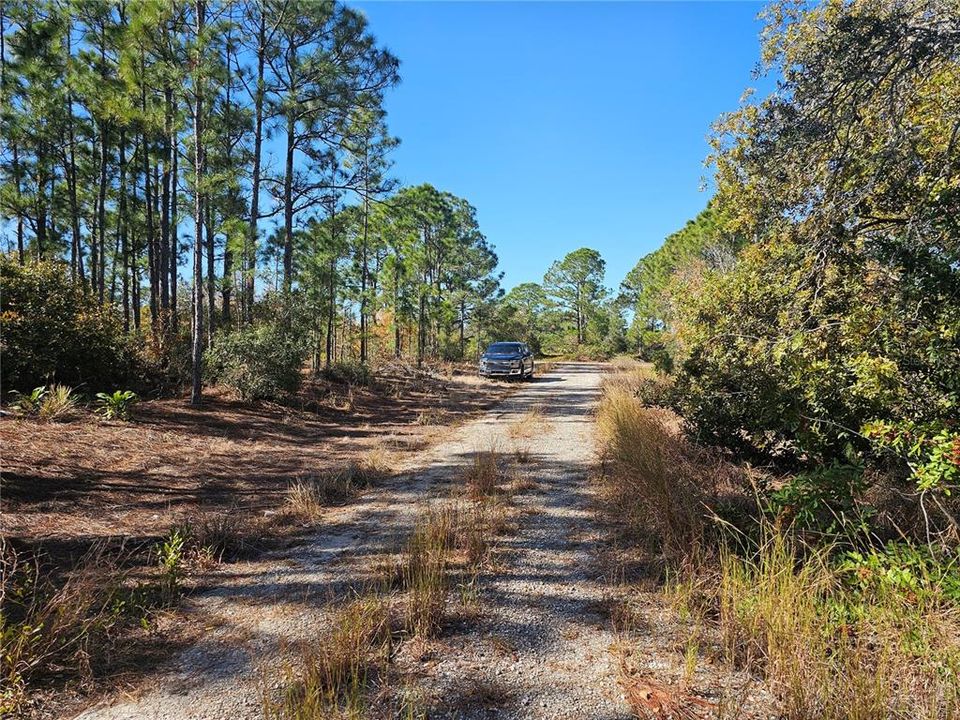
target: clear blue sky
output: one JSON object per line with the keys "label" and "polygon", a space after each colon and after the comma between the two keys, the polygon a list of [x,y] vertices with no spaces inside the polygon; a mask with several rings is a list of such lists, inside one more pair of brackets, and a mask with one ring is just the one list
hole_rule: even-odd
{"label": "clear blue sky", "polygon": [[583,245],[597,249],[607,261],[607,284],[615,288],[633,265],[704,207],[709,194],[700,191],[709,125],[722,112],[735,109],[745,88],[758,86],[751,74],[759,58],[759,2],[484,2],[356,2],[369,18],[372,32],[401,60],[402,83],[387,98],[390,128],[403,142],[394,154],[394,175],[405,184],[429,183],[468,199],[477,209],[481,228],[498,251],[506,289],[525,281],[539,281],[551,261]]}

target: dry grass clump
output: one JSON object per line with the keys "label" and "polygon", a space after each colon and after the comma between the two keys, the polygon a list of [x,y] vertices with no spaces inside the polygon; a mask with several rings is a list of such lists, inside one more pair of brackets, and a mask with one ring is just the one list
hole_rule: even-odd
{"label": "dry grass clump", "polygon": [[450,422],[451,414],[447,409],[437,407],[433,407],[421,411],[416,418],[415,424],[422,426],[444,425]]}
{"label": "dry grass clump", "polygon": [[707,505],[726,469],[718,462],[710,461],[706,456],[669,430],[657,411],[645,408],[624,388],[614,385],[606,388],[598,413],[598,425],[605,444],[606,455],[610,462],[606,485],[612,504],[620,510],[622,523],[639,532],[655,530],[667,557],[677,559],[688,556],[702,546],[708,512]]}
{"label": "dry grass clump", "polygon": [[451,578],[451,552],[456,534],[457,511],[450,507],[429,510],[419,518],[405,547],[402,569],[403,587],[407,593],[404,617],[404,627],[411,634],[422,637],[433,637],[440,628],[443,619]]}
{"label": "dry grass clump", "polygon": [[359,717],[366,706],[366,692],[373,676],[382,671],[389,661],[393,641],[392,624],[392,607],[389,599],[373,593],[351,601],[336,610],[330,623],[332,629],[302,654],[297,669],[289,668],[284,690],[279,698],[267,697],[264,701],[264,717],[274,720],[310,720],[318,718]]}
{"label": "dry grass clump", "polygon": [[315,520],[332,504],[343,501],[355,495],[357,491],[351,474],[347,472],[325,473],[318,476],[298,479],[292,483],[287,492],[286,505],[287,509],[295,515],[308,521]]}
{"label": "dry grass clump", "polygon": [[256,551],[256,539],[260,534],[256,523],[245,517],[240,511],[201,511],[189,515],[174,529],[183,535],[187,558],[190,562],[203,566],[241,559],[250,555]]}
{"label": "dry grass clump", "polygon": [[157,599],[153,586],[130,585],[124,566],[125,556],[109,550],[105,543],[94,545],[68,572],[55,576],[35,557],[28,557],[0,538],[0,716],[18,711],[34,683],[53,678],[87,680],[110,659],[128,631],[145,623]]}
{"label": "dry grass clump", "polygon": [[317,519],[327,507],[346,501],[378,481],[388,477],[392,469],[386,451],[378,449],[369,452],[360,462],[352,462],[341,470],[298,479],[291,484],[287,491],[286,508],[295,515],[309,521]]}
{"label": "dry grass clump", "polygon": [[468,566],[472,568],[478,568],[483,565],[489,555],[491,546],[490,541],[490,507],[485,503],[474,503],[466,511],[461,512],[461,520],[458,530],[458,544],[464,551]]}
{"label": "dry grass clump", "polygon": [[538,404],[532,406],[519,418],[508,425],[508,435],[513,439],[530,439],[541,435],[545,432],[549,421],[544,417],[542,406]]}
{"label": "dry grass clump", "polygon": [[503,479],[501,468],[502,459],[501,454],[496,448],[492,447],[474,453],[469,464],[464,473],[464,477],[468,494],[472,499],[477,500],[493,496],[500,492],[500,484]]}
{"label": "dry grass clump", "polygon": [[514,451],[514,459],[517,464],[529,464],[532,460],[530,449],[526,446],[517,446]]}
{"label": "dry grass clump", "polygon": [[607,374],[602,382],[602,386],[605,392],[611,394],[623,393],[639,400],[642,405],[653,407],[671,407],[672,382],[669,378],[657,372],[650,363],[643,363],[633,360],[619,362],[614,362],[612,371]]}

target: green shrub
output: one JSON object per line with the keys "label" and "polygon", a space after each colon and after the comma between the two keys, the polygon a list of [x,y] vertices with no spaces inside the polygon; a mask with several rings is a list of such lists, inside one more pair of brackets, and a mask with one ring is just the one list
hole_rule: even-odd
{"label": "green shrub", "polygon": [[838,463],[791,477],[782,488],[770,494],[770,510],[775,514],[790,521],[797,529],[810,530],[832,534],[864,531],[868,529],[871,508],[859,504],[858,499],[865,489],[862,468]]}
{"label": "green shrub", "polygon": [[56,262],[32,262],[22,265],[10,256],[0,254],[0,353],[3,357],[0,380],[4,388],[26,390],[54,381],[67,385],[95,390],[124,383],[130,375],[134,364],[134,356],[117,313],[98,302],[95,296],[86,292],[82,284],[71,279],[67,266]]}
{"label": "green shrub", "polygon": [[67,420],[73,414],[77,404],[78,398],[73,389],[64,385],[52,385],[42,398],[37,413],[39,420],[50,421]]}
{"label": "green shrub", "polygon": [[264,323],[219,337],[213,347],[204,354],[204,373],[208,381],[225,385],[238,393],[245,400],[267,399],[296,391],[301,383],[301,370],[306,357],[305,347],[298,334],[279,323]]}
{"label": "green shrub", "polygon": [[123,391],[117,390],[110,394],[104,393],[96,394],[98,411],[104,418],[109,419],[129,420],[132,406],[139,401],[137,394],[129,390]]}
{"label": "green shrub", "polygon": [[344,384],[353,385],[368,386],[372,384],[373,379],[373,375],[369,367],[365,364],[355,361],[341,361],[332,364],[330,368],[325,370],[323,374],[328,380]]}
{"label": "green shrub", "polygon": [[11,399],[10,408],[26,415],[33,415],[38,413],[42,403],[47,393],[46,386],[35,387],[30,393],[22,393],[16,390],[11,391]]}
{"label": "green shrub", "polygon": [[936,553],[926,546],[905,542],[889,542],[882,548],[874,548],[864,551],[850,551],[844,554],[837,570],[848,585],[864,595],[883,596],[892,593],[905,596],[912,601],[936,604],[944,600],[960,605],[960,550]]}

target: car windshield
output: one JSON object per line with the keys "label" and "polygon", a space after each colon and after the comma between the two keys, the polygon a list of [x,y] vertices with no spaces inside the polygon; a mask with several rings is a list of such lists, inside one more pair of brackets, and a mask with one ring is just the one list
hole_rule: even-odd
{"label": "car windshield", "polygon": [[521,353],[521,345],[518,343],[494,343],[487,347],[487,353],[496,354],[517,353]]}

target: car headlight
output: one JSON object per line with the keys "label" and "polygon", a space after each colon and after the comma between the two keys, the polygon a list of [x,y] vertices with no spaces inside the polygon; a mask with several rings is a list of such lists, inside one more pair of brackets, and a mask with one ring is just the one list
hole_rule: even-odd
{"label": "car headlight", "polygon": [[515,368],[520,367],[521,362],[519,360],[515,360],[510,364]]}

